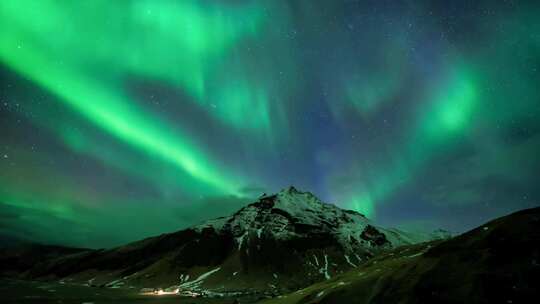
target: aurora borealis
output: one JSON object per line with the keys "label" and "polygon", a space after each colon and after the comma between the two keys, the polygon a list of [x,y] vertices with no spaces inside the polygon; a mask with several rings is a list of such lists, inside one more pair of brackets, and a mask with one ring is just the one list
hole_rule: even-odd
{"label": "aurora borealis", "polygon": [[229,214],[263,192],[273,192],[290,185],[312,192],[326,201],[361,212],[381,224],[426,231],[440,227],[458,232],[511,211],[538,205],[540,194],[536,179],[540,168],[540,5],[525,1],[238,1],[101,1],[7,0],[0,2],[0,236],[89,247],[110,246],[160,233],[178,230],[212,217]]}

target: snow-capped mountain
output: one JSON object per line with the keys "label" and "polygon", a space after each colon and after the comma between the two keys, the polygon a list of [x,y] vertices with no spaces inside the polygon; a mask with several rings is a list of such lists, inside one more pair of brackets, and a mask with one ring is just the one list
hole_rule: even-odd
{"label": "snow-capped mountain", "polygon": [[193,229],[200,232],[205,229],[211,229],[221,234],[230,234],[234,239],[238,249],[241,250],[243,245],[251,241],[263,238],[272,239],[276,241],[288,241],[299,239],[311,238],[315,235],[324,235],[333,240],[340,246],[344,252],[352,254],[359,253],[365,254],[375,250],[394,247],[414,242],[397,230],[388,230],[375,226],[363,215],[355,211],[342,209],[334,205],[325,203],[309,192],[302,192],[291,186],[273,195],[263,195],[255,202],[241,209],[231,216],[218,218],[193,227]]}
{"label": "snow-capped mountain", "polygon": [[[52,298],[58,290],[60,296],[77,295],[77,301],[98,296],[107,302],[145,300],[156,295],[176,294],[180,297],[164,298],[175,302],[183,296],[204,295],[208,297],[225,296],[215,303],[231,302],[280,304],[301,303],[452,303],[456,302],[493,303],[527,303],[538,296],[539,287],[536,279],[540,273],[538,258],[540,239],[540,208],[527,209],[491,221],[451,239],[446,231],[436,231],[429,236],[443,237],[444,240],[396,247],[403,243],[422,241],[421,237],[394,229],[383,229],[372,224],[362,215],[323,203],[311,194],[289,188],[275,195],[264,196],[230,216],[208,221],[188,229],[143,240],[108,250],[92,250],[28,244],[23,247],[0,251],[0,276],[23,279],[6,281],[11,286],[21,287],[25,300],[30,294],[38,299],[46,292]],[[214,302],[206,297],[201,303]]]}
{"label": "snow-capped mountain", "polygon": [[26,277],[56,279],[65,282],[81,282],[85,284],[118,288],[128,287],[141,288],[165,287],[195,290],[212,290],[216,292],[249,291],[263,291],[277,294],[297,289],[322,280],[327,280],[340,273],[359,266],[379,252],[423,240],[394,229],[388,230],[376,226],[360,213],[343,209],[331,204],[324,203],[312,194],[290,187],[272,195],[265,195],[230,216],[214,219],[184,230],[143,240],[108,250],[89,250],[47,259],[24,269],[13,269]]}

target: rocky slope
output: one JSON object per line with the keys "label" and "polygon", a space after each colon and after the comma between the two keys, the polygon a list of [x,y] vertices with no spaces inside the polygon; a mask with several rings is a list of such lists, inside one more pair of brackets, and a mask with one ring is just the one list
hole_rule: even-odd
{"label": "rocky slope", "polygon": [[[357,267],[378,253],[404,245],[426,240],[397,230],[377,227],[361,214],[324,203],[309,192],[302,192],[290,187],[274,195],[263,195],[255,202],[241,209],[233,215],[212,220],[184,230],[147,239],[109,250],[59,249],[55,247],[29,247],[15,254],[5,253],[0,256],[0,263],[6,266],[4,272],[26,278],[45,280],[58,280],[63,283],[82,284],[115,288],[178,288],[185,290],[224,292],[263,292],[269,294],[280,294],[301,288],[322,280],[329,280],[338,274]],[[48,250],[52,253],[43,256]]]}
{"label": "rocky slope", "polygon": [[327,280],[265,302],[267,304],[314,303],[510,303],[535,303],[540,295],[540,207],[522,211],[494,220],[455,238],[448,240],[401,247],[382,254],[356,268]]}

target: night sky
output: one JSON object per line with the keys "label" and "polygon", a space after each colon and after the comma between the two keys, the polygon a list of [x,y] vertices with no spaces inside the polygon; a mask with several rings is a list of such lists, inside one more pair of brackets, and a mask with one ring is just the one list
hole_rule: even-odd
{"label": "night sky", "polygon": [[229,214],[264,192],[271,193],[290,185],[311,192],[330,203],[364,213],[377,223],[421,232],[439,228],[460,232],[515,210],[539,205],[540,193],[540,4],[536,1],[258,1],[154,1],[96,1],[0,0],[0,237],[90,247],[111,246],[165,232],[178,230],[206,219]]}

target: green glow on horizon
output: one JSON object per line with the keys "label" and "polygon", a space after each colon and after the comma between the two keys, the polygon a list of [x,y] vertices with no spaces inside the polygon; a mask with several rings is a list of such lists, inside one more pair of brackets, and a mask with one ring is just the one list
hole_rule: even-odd
{"label": "green glow on horizon", "polygon": [[353,210],[360,212],[368,218],[372,218],[375,214],[375,205],[371,198],[367,195],[369,194],[365,194],[362,196],[357,198],[353,198],[351,202],[349,202],[349,206],[351,206]]}
{"label": "green glow on horizon", "polygon": [[48,200],[47,204],[43,204],[42,201],[30,196],[24,197],[19,197],[19,195],[11,195],[7,193],[0,192],[0,196],[2,197],[2,204],[9,206],[11,206],[25,210],[30,210],[34,211],[43,212],[49,216],[53,216],[60,219],[71,220],[77,217],[77,216],[73,211],[71,207],[72,202],[64,201],[54,201]]}

